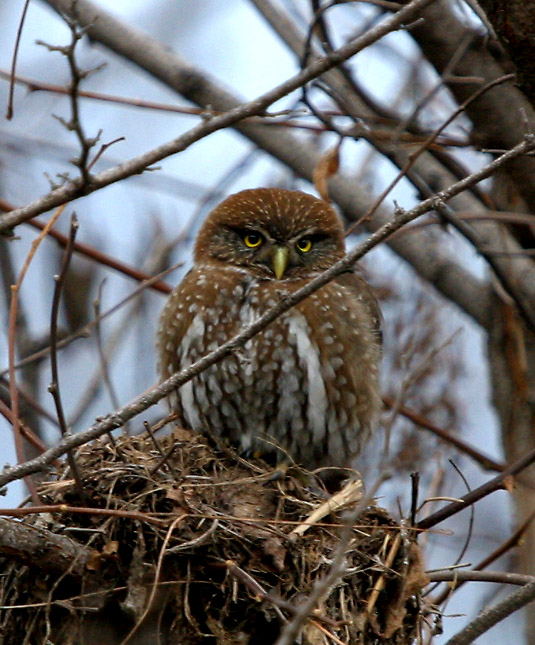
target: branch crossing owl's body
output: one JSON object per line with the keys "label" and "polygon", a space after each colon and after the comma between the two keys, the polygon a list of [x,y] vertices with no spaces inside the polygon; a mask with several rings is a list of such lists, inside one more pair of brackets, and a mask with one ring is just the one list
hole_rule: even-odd
{"label": "branch crossing owl's body", "polygon": [[[179,413],[183,425],[201,433],[205,428],[233,443],[248,454],[275,455],[278,461],[288,460],[288,456],[308,468],[350,465],[373,429],[380,406],[378,391],[378,366],[380,355],[379,310],[367,285],[356,272],[346,272],[283,314],[245,344],[244,348],[211,367],[181,387],[170,399],[172,408]],[[340,219],[327,203],[301,192],[276,189],[245,190],[228,198],[211,213],[198,233],[193,268],[173,292],[161,316],[158,341],[161,376],[165,378],[186,367],[234,336],[287,294],[297,290],[344,255],[344,237]]]}

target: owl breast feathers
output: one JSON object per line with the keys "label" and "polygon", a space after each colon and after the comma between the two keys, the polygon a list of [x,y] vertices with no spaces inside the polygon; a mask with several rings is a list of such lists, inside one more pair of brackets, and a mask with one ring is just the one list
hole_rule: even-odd
{"label": "owl breast feathers", "polygon": [[[349,270],[279,317],[246,343],[241,350],[198,375],[170,396],[171,407],[178,413],[183,425],[201,433],[205,428],[237,446],[243,452],[284,461],[293,460],[310,469],[326,466],[349,467],[374,428],[381,403],[378,392],[378,366],[380,358],[379,308],[366,282],[355,272]],[[338,216],[327,203],[305,193],[278,189],[253,189],[230,196],[210,213],[200,230],[195,245],[194,266],[171,295],[161,315],[158,337],[160,373],[164,379],[197,361],[242,330],[279,301],[344,256],[344,233]]]}

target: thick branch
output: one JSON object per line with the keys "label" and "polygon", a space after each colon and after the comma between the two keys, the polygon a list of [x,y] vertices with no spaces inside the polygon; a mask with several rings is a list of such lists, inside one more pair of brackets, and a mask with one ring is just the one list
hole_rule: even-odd
{"label": "thick branch", "polygon": [[389,222],[327,270],[267,311],[248,327],[215,350],[180,372],[172,376],[161,384],[83,432],[64,438],[55,446],[36,458],[6,470],[0,477],[0,487],[12,481],[41,470],[71,449],[82,445],[108,432],[121,427],[128,421],[150,407],[206,369],[234,352],[279,316],[339,275],[355,264],[363,255],[408,223],[425,213],[435,208],[438,203],[446,202],[459,193],[489,176],[499,168],[516,156],[526,154],[535,148],[535,141],[527,141],[520,144],[468,178],[464,179],[432,198],[428,199],[409,211],[401,211]]}
{"label": "thick branch", "polygon": [[[138,65],[193,102],[204,107],[210,106],[217,111],[227,111],[239,105],[239,99],[182,58],[139,31],[123,23],[86,0],[78,0],[77,6],[79,18],[84,27],[88,27],[91,38]],[[397,253],[411,264],[420,275],[482,325],[486,325],[489,299],[487,285],[472,275],[437,244],[431,244],[425,236],[415,234],[392,241],[392,246]],[[236,128],[262,149],[271,154],[302,177],[310,181],[320,156],[314,147],[288,133],[286,129],[273,126],[268,128],[235,120],[226,124],[236,123]],[[358,220],[368,209],[373,200],[361,186],[357,191],[352,177],[345,177],[340,174],[330,182],[331,195],[350,219]],[[132,173],[116,173],[110,178],[113,169],[95,176],[93,186],[97,189]],[[388,220],[391,214],[383,210],[376,213],[371,229],[376,229]],[[57,10],[64,9],[69,0],[46,0]],[[196,136],[205,136],[209,131],[206,126],[223,117],[217,117],[206,124],[200,124],[204,131]],[[33,205],[16,211],[26,219]],[[190,144],[185,141],[183,147],[160,152],[171,155]],[[197,139],[185,133],[190,142]],[[155,163],[141,159],[141,170],[144,163]],[[122,169],[129,171],[124,163]]]}
{"label": "thick branch", "polygon": [[[433,186],[435,190],[444,190],[456,180],[424,144],[416,151],[406,151],[397,141],[393,143],[377,140],[372,135],[369,140],[379,151],[399,167],[402,173],[407,171],[407,175],[424,197],[430,194],[429,186]],[[533,264],[530,259],[520,256],[511,255],[507,257],[486,256],[488,260],[506,289],[513,297],[527,320],[533,324],[529,303],[535,300],[535,285],[532,278]],[[332,93],[357,124],[361,114],[371,119],[378,116],[359,96],[340,68],[335,68],[322,75],[321,82],[331,88]],[[453,219],[454,224],[471,234],[473,228],[477,234],[468,238],[483,256],[485,248],[498,248],[515,253],[522,249],[507,231],[494,222],[472,222],[470,228]],[[272,3],[267,0],[251,0],[255,6],[292,51],[300,58],[305,48],[305,39],[286,15]],[[428,279],[443,293],[449,293],[449,285],[461,276],[445,273],[439,269],[440,261],[435,260],[438,244],[433,244],[424,238],[416,238],[415,242],[428,250],[425,267],[413,263],[414,267]],[[478,103],[481,97],[493,89],[492,85],[502,85],[506,77],[500,77],[488,85],[472,86],[459,112]],[[468,192],[458,197],[455,206],[467,210],[485,212],[482,203]],[[488,308],[479,302],[482,318],[477,320],[485,326],[484,315]],[[320,55],[311,43],[310,52],[316,56]],[[453,300],[457,303],[464,294],[464,289]],[[367,138],[366,129],[360,135]],[[429,274],[436,267],[434,275]],[[450,118],[455,118],[456,110]],[[444,280],[448,283],[442,286]]]}
{"label": "thick branch", "polygon": [[485,610],[473,621],[460,632],[448,641],[445,645],[468,645],[474,642],[476,638],[490,629],[509,615],[535,600],[535,580],[520,588],[493,607]]}
{"label": "thick branch", "polygon": [[448,518],[456,514],[462,510],[474,504],[481,499],[498,490],[504,489],[508,480],[523,471],[535,462],[535,450],[532,450],[512,464],[501,473],[477,488],[472,490],[464,496],[440,509],[417,523],[417,527],[422,530],[431,528]]}
{"label": "thick branch", "polygon": [[0,552],[3,556],[15,559],[53,574],[68,574],[80,578],[85,568],[85,564],[92,556],[92,551],[79,543],[65,536],[56,534],[44,529],[24,524],[19,521],[0,518]]}
{"label": "thick branch", "polygon": [[[183,135],[116,167],[104,171],[93,177],[89,185],[82,184],[79,180],[73,181],[24,207],[0,217],[0,234],[8,232],[17,225],[54,207],[144,171],[153,164],[169,156],[182,151],[201,138],[221,129],[232,126],[251,116],[262,114],[273,103],[359,52],[408,21],[415,18],[422,9],[435,0],[414,0],[393,16],[324,58],[315,60],[303,71],[254,100],[241,104],[229,97],[223,106],[211,105],[218,110],[225,113],[206,120]],[[190,89],[190,93],[194,95],[202,90],[198,79],[191,68],[161,46],[137,31],[126,27],[102,9],[85,0],[78,0],[76,4],[78,20],[89,36],[109,46],[113,43],[119,53],[136,62],[143,49],[147,69],[160,78],[152,69],[156,65],[157,70],[165,72],[165,81],[178,82]],[[71,0],[47,0],[48,4],[62,14],[67,13],[72,4]],[[154,59],[161,57],[163,61]]]}
{"label": "thick branch", "polygon": [[[449,89],[460,104],[482,84],[487,83],[503,75],[503,69],[487,49],[484,40],[478,37],[458,19],[451,4],[445,0],[440,0],[425,10],[425,20],[411,28],[411,34],[417,41],[426,57],[435,67],[440,75],[448,66],[460,43],[470,34],[475,35],[473,43],[459,60],[453,71],[457,77],[468,77],[480,80],[476,83],[449,82]],[[499,87],[485,94],[466,110],[475,127],[472,137],[475,143],[485,148],[507,149],[515,145],[526,134],[526,127],[531,131],[535,130],[535,114],[529,102],[511,81],[505,88]],[[535,158],[513,161],[507,168],[524,198],[533,211],[535,206]]]}
{"label": "thick branch", "polygon": [[455,583],[468,581],[479,582],[489,582],[501,584],[509,584],[522,586],[528,583],[535,582],[535,576],[499,571],[490,571],[468,570],[460,569],[462,570],[449,570],[425,572],[431,582],[446,582]]}
{"label": "thick branch", "polygon": [[490,23],[511,57],[517,68],[519,86],[533,104],[535,104],[535,59],[533,55],[533,44],[535,40],[535,3],[531,0],[479,0],[479,4],[485,12]]}

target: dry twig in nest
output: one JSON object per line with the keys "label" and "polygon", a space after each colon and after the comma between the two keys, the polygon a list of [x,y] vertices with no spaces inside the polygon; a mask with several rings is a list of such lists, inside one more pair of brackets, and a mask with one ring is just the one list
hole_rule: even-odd
{"label": "dry twig in nest", "polygon": [[[25,531],[40,535],[37,544],[45,547],[49,557],[43,558],[38,546],[25,548],[23,543],[2,550],[0,586],[0,630],[5,642],[46,643],[139,643],[222,644],[236,643],[273,644],[317,580],[328,574],[343,525],[343,510],[332,510],[319,490],[290,475],[276,482],[270,469],[259,461],[260,473],[213,449],[205,439],[176,429],[174,435],[161,439],[158,451],[151,436],[123,437],[114,445],[102,439],[79,450],[76,456],[87,500],[82,502],[67,467],[41,486],[40,495],[48,507],[19,509]],[[353,529],[344,576],[328,591],[303,628],[300,643],[314,645],[321,643],[411,643],[419,627],[419,591],[426,582],[418,548],[383,509],[373,506],[363,511]],[[16,520],[4,520],[16,532],[23,528]],[[322,506],[326,515],[318,520],[317,508]],[[350,494],[344,508],[356,505]]]}

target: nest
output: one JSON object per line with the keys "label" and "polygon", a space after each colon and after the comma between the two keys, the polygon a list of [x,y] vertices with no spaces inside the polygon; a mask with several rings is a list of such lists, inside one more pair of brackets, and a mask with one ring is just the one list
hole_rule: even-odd
{"label": "nest", "polygon": [[[326,497],[311,479],[289,473],[273,478],[273,470],[259,461],[251,463],[213,448],[208,440],[177,429],[156,443],[153,434],[97,441],[75,454],[83,486],[76,486],[70,470],[65,466],[40,487],[40,498],[51,507],[20,521],[6,520],[19,534],[11,551],[0,560],[0,639],[6,643],[53,643],[59,645],[79,643],[238,644],[272,645],[288,624],[295,620],[304,601],[315,593],[317,598],[314,609],[302,622],[295,642],[310,645],[334,643],[412,643],[420,625],[419,593],[425,582],[419,549],[405,530],[376,505],[363,510],[350,530],[344,518],[357,503],[345,500],[345,509],[326,513]],[[329,584],[325,582],[340,551],[340,540],[346,532],[344,572]]]}

